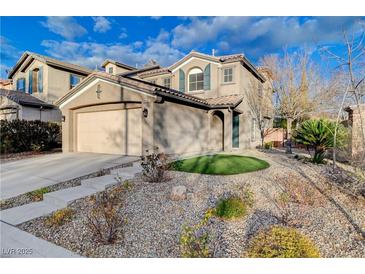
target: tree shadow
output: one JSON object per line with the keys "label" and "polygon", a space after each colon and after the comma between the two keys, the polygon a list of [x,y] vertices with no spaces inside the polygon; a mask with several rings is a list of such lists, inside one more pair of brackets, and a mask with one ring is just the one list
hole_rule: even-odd
{"label": "tree shadow", "polygon": [[[358,234],[365,240],[365,231],[361,227],[354,219],[345,207],[338,201],[333,197],[331,195],[327,190],[320,186],[320,184],[307,175],[306,171],[298,165],[293,164],[292,161],[284,161],[273,158],[271,160],[282,166],[283,166],[296,172],[300,175],[307,180],[308,183],[322,194],[332,205],[336,207],[339,212],[344,216]],[[324,176],[313,169],[311,170],[317,174],[316,178],[320,178]]]}

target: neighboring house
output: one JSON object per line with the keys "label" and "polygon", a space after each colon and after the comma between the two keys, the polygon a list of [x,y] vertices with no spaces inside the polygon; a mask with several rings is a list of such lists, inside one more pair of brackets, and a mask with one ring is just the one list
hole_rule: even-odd
{"label": "neighboring house", "polygon": [[13,85],[12,89],[15,90],[30,94],[48,103],[53,104],[58,99],[66,94],[69,90],[75,86],[84,78],[92,72],[91,70],[80,66],[64,62],[49,57],[26,51],[20,58],[13,68],[9,73],[8,77],[13,81]]}
{"label": "neighboring house", "polygon": [[61,113],[59,109],[53,105],[45,102],[35,97],[23,92],[10,90],[0,89],[0,120],[6,119],[7,120],[19,119],[30,120],[53,121],[61,121]]}
{"label": "neighboring house", "polygon": [[[365,149],[364,137],[365,133],[365,104],[361,104],[360,109],[356,106],[349,106],[344,110],[348,112],[348,118],[350,129],[350,146],[351,156],[355,159],[362,157],[364,157]],[[363,132],[360,131],[363,130]]]}
{"label": "neighboring house", "polygon": [[[188,154],[215,151],[233,151],[253,147],[260,143],[260,137],[256,119],[245,99],[248,93],[257,94],[265,108],[265,117],[271,117],[272,109],[271,95],[272,88],[266,72],[260,73],[242,54],[217,57],[196,52],[192,52],[168,68],[163,68],[157,65],[136,69],[111,61],[104,62],[106,73],[94,72],[68,93],[56,102],[64,115],[62,128],[63,152],[91,152],[130,155],[143,155],[147,150],[151,151],[156,145],[160,151],[169,154]],[[266,100],[265,94],[269,94],[270,99]]]}
{"label": "neighboring house", "polygon": [[12,90],[12,80],[8,79],[4,80],[5,79],[0,79],[0,89],[11,90]]}

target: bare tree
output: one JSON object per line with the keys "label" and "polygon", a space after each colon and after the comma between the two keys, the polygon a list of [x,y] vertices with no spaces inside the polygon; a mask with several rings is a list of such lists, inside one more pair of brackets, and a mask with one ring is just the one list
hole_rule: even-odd
{"label": "bare tree", "polygon": [[277,114],[286,119],[287,121],[287,136],[289,140],[291,137],[291,132],[293,121],[300,119],[306,114],[310,112],[314,109],[313,100],[311,100],[310,92],[313,80],[317,75],[315,72],[313,63],[310,62],[308,56],[305,52],[297,53],[289,53],[286,49],[282,57],[275,55],[266,56],[260,61],[263,65],[268,67],[273,72],[273,83],[274,89],[277,95],[278,103],[276,106]]}
{"label": "bare tree", "polygon": [[[365,40],[365,30],[363,29],[361,33],[354,31],[350,36],[347,31],[343,31],[343,49],[338,53],[336,53],[327,47],[323,48],[323,52],[327,55],[328,58],[336,61],[337,65],[334,69],[337,73],[342,73],[345,77],[345,81],[342,87],[342,94],[336,120],[336,125],[338,125],[345,103],[351,101],[355,103],[357,107],[360,119],[360,130],[362,137],[362,143],[365,144],[365,138],[363,120],[363,115],[360,106],[361,102],[363,102],[365,98]],[[333,169],[336,169],[336,148],[337,126],[336,126],[334,134],[333,164]],[[365,162],[365,152],[362,157]]]}
{"label": "bare tree", "polygon": [[272,101],[272,97],[273,89],[271,75],[270,71],[266,68],[262,67],[259,69],[261,73],[265,75],[266,81],[267,82],[263,83],[252,80],[250,84],[251,88],[246,90],[245,95],[246,100],[251,110],[253,116],[257,122],[257,126],[260,132],[261,143],[261,147],[264,146],[266,131],[272,118],[273,116]]}

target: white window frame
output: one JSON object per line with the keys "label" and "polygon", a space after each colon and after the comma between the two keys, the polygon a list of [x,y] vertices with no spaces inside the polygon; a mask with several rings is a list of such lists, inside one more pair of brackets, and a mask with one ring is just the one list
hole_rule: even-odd
{"label": "white window frame", "polygon": [[[188,92],[200,92],[204,90],[204,71],[202,69],[198,68],[194,68],[190,70],[188,74]],[[198,81],[196,76],[196,80],[195,83],[196,89],[192,90],[190,88],[190,76],[194,75],[199,75],[197,74],[202,74],[203,77],[201,81]],[[198,83],[202,82],[202,88],[200,89],[198,89]]]}
{"label": "white window frame", "polygon": [[[223,83],[233,83],[234,79],[234,68],[232,67],[224,67],[223,70],[223,76],[222,74],[223,79]],[[226,70],[231,70],[231,74],[226,75],[226,74],[225,75]],[[229,81],[225,81],[226,76],[228,77],[231,76],[231,80]]]}
{"label": "white window frame", "polygon": [[[167,88],[171,88],[171,77],[167,77],[163,78],[163,86]],[[168,86],[167,86],[165,81],[167,81],[168,79]]]}

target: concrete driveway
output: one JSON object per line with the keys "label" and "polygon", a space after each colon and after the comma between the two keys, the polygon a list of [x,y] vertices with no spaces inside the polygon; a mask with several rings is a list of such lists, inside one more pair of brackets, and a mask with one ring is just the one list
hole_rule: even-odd
{"label": "concrete driveway", "polygon": [[98,171],[103,168],[108,168],[133,161],[138,159],[138,157],[90,153],[61,153],[59,154],[53,154],[1,164],[0,179],[0,199],[2,200],[44,187],[85,175]]}

